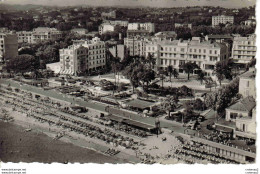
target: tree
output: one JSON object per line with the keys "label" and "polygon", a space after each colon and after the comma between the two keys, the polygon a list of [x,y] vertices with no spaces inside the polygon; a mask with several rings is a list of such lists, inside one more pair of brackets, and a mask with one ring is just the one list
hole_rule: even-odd
{"label": "tree", "polygon": [[[117,87],[116,77],[118,76],[118,80],[119,78],[119,73],[121,69],[122,65],[121,66],[120,59],[118,58],[114,58],[112,61],[111,67],[112,65],[112,71],[114,72],[115,80],[115,86]],[[119,84],[119,79],[118,82]]]}
{"label": "tree", "polygon": [[159,73],[162,84],[162,89],[163,87],[163,82],[165,78],[166,72],[165,70],[161,69],[160,68]]}
{"label": "tree", "polygon": [[150,70],[151,69],[154,69],[154,65],[156,64],[156,58],[155,60],[154,55],[149,53],[146,59],[146,61],[149,65]]}
{"label": "tree", "polygon": [[197,76],[197,81],[198,79],[201,83],[201,85],[204,79],[205,81],[205,72],[201,71],[200,71]]}
{"label": "tree", "polygon": [[130,81],[133,88],[133,93],[134,91],[134,90],[137,86],[138,88],[139,82],[139,80],[137,75],[138,73],[138,63],[132,62],[131,64],[124,69],[122,73],[123,73],[123,75],[127,77]]}
{"label": "tree", "polygon": [[148,68],[141,69],[139,65],[139,73],[137,75],[141,82],[142,80],[143,84],[143,88],[144,90],[144,85],[146,82],[146,89],[148,89],[148,86],[151,81],[155,79],[155,72],[151,69],[146,69]]}
{"label": "tree", "polygon": [[19,55],[10,59],[6,62],[6,68],[9,72],[12,71],[15,73],[22,73],[22,74],[26,72],[31,72],[35,70],[35,64],[37,63],[35,57],[27,54],[23,54],[25,55]]}
{"label": "tree", "polygon": [[198,65],[195,63],[188,62],[182,65],[180,65],[180,69],[181,67],[188,75],[188,81],[190,77],[190,73],[192,73],[194,69],[200,69]]}
{"label": "tree", "polygon": [[223,68],[225,68],[222,64],[221,62],[217,62],[215,66],[215,68],[214,73],[215,73],[218,80],[220,84],[221,87],[221,83],[222,81],[225,77],[225,69]]}
{"label": "tree", "polygon": [[177,70],[174,68],[173,70],[173,74],[174,78],[178,78],[179,74]]}
{"label": "tree", "polygon": [[171,81],[171,77],[173,73],[173,66],[171,65],[170,64],[167,68],[167,73],[169,74],[170,78],[170,83]]}
{"label": "tree", "polygon": [[168,111],[168,117],[170,117],[170,112],[172,112],[177,108],[178,102],[178,100],[179,102],[178,97],[174,96],[168,96],[170,97],[166,97],[161,103],[161,105],[162,109]]}

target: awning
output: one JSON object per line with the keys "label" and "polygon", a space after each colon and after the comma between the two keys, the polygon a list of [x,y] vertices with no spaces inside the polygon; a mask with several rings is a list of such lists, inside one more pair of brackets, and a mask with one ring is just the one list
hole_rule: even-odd
{"label": "awning", "polygon": [[132,107],[142,109],[143,110],[151,107],[154,103],[145,101],[144,100],[134,99],[136,100],[132,100],[127,103],[126,104]]}
{"label": "awning", "polygon": [[124,118],[119,117],[114,115],[108,115],[108,118],[115,121],[119,122],[123,122]]}
{"label": "awning", "polygon": [[226,127],[218,125],[216,125],[216,130],[218,130],[222,132],[231,133],[233,132],[233,129],[231,128]]}
{"label": "awning", "polygon": [[155,129],[156,128],[154,124],[154,126],[139,122],[132,120],[123,120],[124,123],[135,126],[141,128],[147,129],[148,130]]}

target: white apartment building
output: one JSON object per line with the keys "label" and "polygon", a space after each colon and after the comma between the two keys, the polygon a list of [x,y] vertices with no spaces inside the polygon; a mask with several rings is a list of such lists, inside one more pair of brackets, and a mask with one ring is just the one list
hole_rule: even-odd
{"label": "white apartment building", "polygon": [[154,23],[147,22],[149,23],[129,23],[128,26],[128,30],[143,30],[151,32],[149,33],[155,32],[155,27]]}
{"label": "white apartment building", "polygon": [[233,45],[232,50],[232,57],[235,63],[241,64],[244,65],[248,64],[251,60],[255,58],[256,54],[256,35],[254,34],[247,37],[242,37],[238,36],[234,37]]}
{"label": "white apartment building", "polygon": [[148,40],[145,38],[137,37],[133,37],[131,38],[124,38],[124,44],[128,50],[129,51],[129,55],[132,56],[144,56],[146,55],[145,50],[146,52],[145,48],[146,50],[146,44]]}
{"label": "white apartment building", "polygon": [[88,33],[88,30],[84,28],[75,28],[71,30],[71,32],[79,35],[84,35]]}
{"label": "white apartment building", "polygon": [[223,61],[223,63],[226,63],[228,59],[228,49],[226,45],[221,43],[213,43],[205,41],[200,41],[200,38],[194,38],[190,41],[186,40],[158,41],[151,41],[148,43],[146,43],[146,58],[149,54],[153,55],[156,60],[157,69],[166,69],[170,65],[179,70],[180,73],[184,73],[180,66],[188,62],[192,62],[197,64],[201,69],[206,72],[208,76],[213,76],[213,72],[215,65],[218,61]]}
{"label": "white apartment building", "polygon": [[256,98],[256,85],[255,81],[256,75],[256,69],[254,68],[250,68],[249,71],[246,72],[240,75],[239,82],[239,95],[240,93],[243,97],[244,98],[249,97],[247,96],[251,96],[255,98]]}
{"label": "white apartment building", "polygon": [[18,31],[20,32],[16,32],[18,39],[18,43],[34,43],[33,40],[33,32],[31,31]]}
{"label": "white apartment building", "polygon": [[191,24],[186,23],[182,24],[180,23],[176,23],[174,24],[175,28],[183,27],[192,29],[192,24],[190,23]]}
{"label": "white apartment building", "polygon": [[62,32],[58,30],[55,28],[41,27],[37,27],[39,28],[34,28],[33,31],[33,43],[40,42],[46,40],[53,40],[60,39],[62,36]]}
{"label": "white apartment building", "polygon": [[221,15],[219,16],[212,16],[212,27],[218,26],[220,23],[223,24],[228,24],[226,23],[234,24],[234,16],[229,16]]}
{"label": "white apartment building", "polygon": [[100,25],[99,28],[99,34],[101,35],[107,32],[111,32],[115,31],[115,29],[116,25],[107,23],[104,23]]}
{"label": "white apartment building", "polygon": [[0,33],[0,63],[4,63],[3,62],[18,55],[18,46],[17,35],[13,33]]}
{"label": "white apartment building", "polygon": [[114,25],[122,26],[123,27],[127,27],[128,25],[128,21],[117,20],[113,21],[111,20],[107,20],[109,21],[104,21],[104,23],[108,23]]}
{"label": "white apartment building", "polygon": [[103,12],[101,13],[101,17],[106,18],[116,18],[116,11],[113,11],[109,12],[105,13],[107,12]]}
{"label": "white apartment building", "polygon": [[72,45],[68,47],[69,48],[59,50],[60,56],[60,74],[73,75],[78,75],[85,72],[88,68],[88,49],[82,46],[78,45]]}
{"label": "white apartment building", "polygon": [[[60,58],[61,70],[61,74],[67,74],[74,75],[85,74],[89,72],[92,72],[100,69],[105,68],[106,62],[106,50],[105,43],[106,42],[100,41],[100,39],[96,37],[91,40],[77,40],[73,41],[73,45],[70,46],[66,49],[60,49]],[[70,63],[65,63],[68,62]]]}

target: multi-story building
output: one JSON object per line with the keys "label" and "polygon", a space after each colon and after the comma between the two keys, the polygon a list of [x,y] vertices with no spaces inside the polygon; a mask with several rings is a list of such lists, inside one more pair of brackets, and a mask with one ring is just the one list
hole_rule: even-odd
{"label": "multi-story building", "polygon": [[123,60],[127,54],[126,48],[125,45],[114,45],[116,46],[111,46],[113,47],[109,48],[109,51],[113,57],[117,57],[121,59],[119,60]]}
{"label": "multi-story building", "polygon": [[9,32],[9,29],[6,27],[1,27],[0,29],[0,33],[5,33]]}
{"label": "multi-story building", "polygon": [[106,12],[102,12],[101,15],[101,17],[106,18],[116,18],[116,11],[112,11],[107,13]]}
{"label": "multi-story building", "polygon": [[227,23],[231,24],[234,24],[234,16],[230,16],[220,15],[218,16],[212,16],[212,27],[219,26],[219,24],[229,24]]}
{"label": "multi-story building", "polygon": [[175,25],[175,28],[177,28],[181,27],[188,28],[192,29],[192,24],[185,23],[183,24],[179,23],[175,23],[174,27]]}
{"label": "multi-story building", "polygon": [[229,122],[234,123],[234,132],[235,136],[237,136],[255,139],[256,137],[256,115],[255,111],[256,104],[255,99],[251,96],[249,96],[245,98],[228,107],[226,110],[226,115],[225,120]]}
{"label": "multi-story building", "polygon": [[56,28],[40,27],[33,29],[33,31],[22,31],[16,32],[18,39],[18,43],[35,43],[40,42],[46,40],[56,40],[61,38],[62,36],[62,32],[57,30]]}
{"label": "multi-story building", "polygon": [[18,46],[17,35],[13,33],[0,33],[0,63],[2,63],[6,61],[8,61],[8,59],[12,58],[18,55]]}
{"label": "multi-story building", "polygon": [[31,31],[18,31],[20,32],[16,32],[18,39],[18,43],[34,43],[33,40],[33,32]]}
{"label": "multi-story building", "polygon": [[111,32],[115,31],[115,29],[116,25],[107,23],[104,23],[100,25],[99,28],[99,34],[101,35],[107,32]]}
{"label": "multi-story building", "polygon": [[148,23],[129,23],[128,26],[127,30],[129,31],[132,30],[139,30],[148,31],[150,33],[155,32],[155,27],[154,23],[146,22]]}
{"label": "multi-story building", "polygon": [[255,82],[256,72],[255,68],[250,68],[249,71],[245,72],[244,74],[240,75],[239,88],[239,93],[245,98],[249,96],[254,96],[252,97],[256,98],[256,86]]}
{"label": "multi-story building", "polygon": [[88,30],[84,28],[75,28],[70,31],[73,33],[75,33],[79,35],[84,35],[88,33]]}
{"label": "multi-story building", "polygon": [[68,47],[69,48],[59,50],[60,56],[60,74],[77,75],[84,73],[88,68],[88,49],[82,46],[78,45],[72,45]]}
{"label": "multi-story building", "polygon": [[166,69],[170,65],[179,70],[180,73],[185,72],[179,67],[188,62],[192,62],[197,64],[201,69],[206,72],[208,76],[213,76],[213,71],[216,63],[220,61],[226,63],[228,59],[228,49],[226,44],[216,42],[212,43],[207,41],[201,41],[200,38],[192,38],[192,41],[184,40],[177,40],[151,41],[148,43],[146,43],[146,58],[149,54],[153,55],[156,60],[157,69]]}
{"label": "multi-story building", "polygon": [[172,31],[163,31],[159,32],[153,35],[156,37],[161,39],[162,40],[172,40],[176,39],[177,35],[176,32]]}
{"label": "multi-story building", "polygon": [[127,27],[128,25],[128,21],[117,20],[113,21],[109,20],[105,20],[107,21],[104,21],[104,23],[108,23],[114,25],[122,26],[123,27]]}
{"label": "multi-story building", "polygon": [[256,20],[255,16],[250,16],[248,19],[248,20],[242,22],[243,25],[251,27],[251,26],[255,26],[256,24]]}
{"label": "multi-story building", "polygon": [[150,36],[150,32],[146,30],[127,30],[127,38],[142,37]]}
{"label": "multi-story building", "polygon": [[242,37],[238,36],[234,38],[232,52],[232,57],[235,63],[240,64],[243,66],[244,66],[250,62],[251,60],[255,58],[256,54],[256,37],[254,34],[247,37]]}
{"label": "multi-story building", "polygon": [[62,32],[58,30],[55,28],[42,27],[38,27],[38,28],[33,29],[33,43],[40,42],[46,40],[54,40],[62,38]]}
{"label": "multi-story building", "polygon": [[229,53],[229,57],[233,56],[232,55],[232,49],[234,36],[230,35],[207,35],[206,37],[205,35],[205,40],[208,41],[221,43],[225,43],[228,47]]}
{"label": "multi-story building", "polygon": [[106,62],[106,51],[105,42],[101,41],[100,40],[100,39],[96,37],[91,40],[77,40],[73,41],[73,45],[70,46],[66,49],[60,49],[60,54],[61,74],[66,74],[75,75],[84,74],[95,71],[100,69],[105,68]]}
{"label": "multi-story building", "polygon": [[129,55],[132,56],[145,56],[146,54],[145,55],[146,48],[147,38],[141,37],[132,37],[130,38],[126,37],[128,38],[124,38],[124,44],[128,50]]}

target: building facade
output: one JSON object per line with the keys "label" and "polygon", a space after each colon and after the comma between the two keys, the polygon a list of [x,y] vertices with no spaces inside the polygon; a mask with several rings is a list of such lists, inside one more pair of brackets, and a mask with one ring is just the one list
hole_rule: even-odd
{"label": "building facade", "polygon": [[18,31],[20,32],[16,32],[18,39],[18,43],[34,43],[33,36],[33,32],[31,31]]}
{"label": "building facade", "polygon": [[234,24],[234,16],[229,16],[221,15],[219,16],[212,16],[212,27],[219,26],[219,24],[229,24],[227,23],[231,24]]}
{"label": "building facade", "polygon": [[154,23],[147,22],[149,23],[129,23],[128,26],[127,30],[129,31],[130,30],[141,30],[148,31],[150,33],[155,32],[155,27]]}
{"label": "building facade", "polygon": [[130,56],[145,56],[146,54],[146,46],[147,40],[146,38],[138,37],[129,37],[131,38],[126,37],[128,38],[124,38],[124,44],[126,47]]}
{"label": "building facade", "polygon": [[190,41],[184,40],[152,41],[146,44],[146,57],[149,55],[153,55],[156,60],[157,69],[166,69],[170,65],[179,70],[180,73],[185,72],[179,67],[188,62],[196,63],[201,69],[206,72],[208,76],[213,76],[213,71],[216,63],[220,61],[224,63],[228,62],[228,49],[226,45],[221,43],[214,43],[203,41],[203,42],[198,38],[194,38]]}
{"label": "building facade", "polygon": [[99,28],[99,34],[101,35],[106,33],[107,32],[111,32],[115,31],[115,29],[116,25],[107,23],[104,23],[100,25]]}
{"label": "building facade", "polygon": [[3,63],[9,59],[17,56],[18,54],[18,44],[17,35],[13,33],[0,33],[0,63]]}
{"label": "building facade", "polygon": [[108,23],[114,25],[122,26],[123,27],[127,27],[128,25],[128,21],[116,20],[114,21],[110,20],[106,20],[108,21],[104,21],[104,23]]}
{"label": "building facade", "polygon": [[235,63],[241,64],[244,65],[248,64],[251,60],[255,58],[256,54],[256,37],[253,33],[253,35],[249,35],[248,37],[242,37],[238,36],[234,38],[233,46],[232,51],[232,57]]}
{"label": "building facade", "polygon": [[234,130],[235,136],[237,136],[256,139],[256,109],[255,111],[256,104],[255,99],[251,96],[249,96],[245,98],[232,105],[226,109],[226,116],[225,120],[230,122],[234,122],[235,124],[235,132]]}
{"label": "building facade", "polygon": [[72,45],[68,47],[68,48],[59,50],[60,56],[60,74],[74,75],[78,75],[84,73],[88,68],[88,49],[82,46]]}
{"label": "building facade", "polygon": [[84,35],[88,33],[88,30],[84,28],[75,28],[70,31],[73,33],[75,33],[79,35]]}
{"label": "building facade", "polygon": [[113,57],[117,57],[121,59],[119,60],[123,60],[127,54],[126,48],[125,45],[116,45],[114,46],[110,48],[109,47],[109,51]]}
{"label": "building facade", "polygon": [[193,29],[192,28],[192,24],[185,23],[183,24],[179,23],[175,23],[174,26],[176,28],[182,27],[187,28]]}
{"label": "building facade", "polygon": [[239,84],[239,93],[245,98],[249,96],[251,96],[255,98],[256,98],[256,85],[255,80],[256,76],[256,72],[255,68],[250,68],[252,69],[248,69],[250,70],[244,73],[245,74],[240,75]]}
{"label": "building facade", "polygon": [[39,42],[47,40],[56,40],[62,38],[62,32],[58,30],[55,28],[42,27],[38,27],[38,28],[33,29],[33,43]]}
{"label": "building facade", "polygon": [[60,74],[64,74],[75,75],[85,74],[89,73],[105,68],[106,62],[106,50],[105,43],[98,38],[96,37],[91,40],[77,40],[73,41],[73,45],[70,46],[66,49],[60,49],[60,60],[61,70]]}
{"label": "building facade", "polygon": [[109,12],[105,13],[107,12],[102,12],[101,15],[101,17],[106,19],[107,18],[116,18],[116,11],[110,11],[112,12]]}

